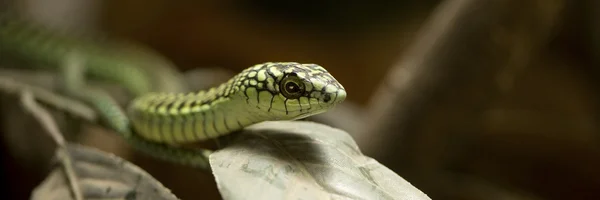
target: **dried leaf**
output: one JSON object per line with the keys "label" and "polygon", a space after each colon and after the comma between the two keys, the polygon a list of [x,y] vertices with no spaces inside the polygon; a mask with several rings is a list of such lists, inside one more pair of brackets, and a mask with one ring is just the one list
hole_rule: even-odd
{"label": "dried leaf", "polygon": [[[68,154],[71,158],[74,170],[78,177],[78,183],[83,195],[85,199],[149,199],[166,200],[179,199],[165,187],[146,172],[138,167],[114,155],[110,154],[88,147],[72,144],[67,145]],[[31,200],[73,200],[70,187],[63,169],[61,165],[57,165],[47,178],[32,192]]]}
{"label": "dried leaf", "polygon": [[225,148],[214,153],[210,157],[210,163],[220,191],[224,199],[230,200],[247,199],[413,199],[431,199],[408,182],[375,160],[363,155],[354,141],[346,132],[317,123],[294,121],[280,121],[260,123],[249,127]]}

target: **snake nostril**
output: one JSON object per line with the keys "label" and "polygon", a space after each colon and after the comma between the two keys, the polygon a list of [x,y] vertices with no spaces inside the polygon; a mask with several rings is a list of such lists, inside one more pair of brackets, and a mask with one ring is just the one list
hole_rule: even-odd
{"label": "snake nostril", "polygon": [[331,99],[331,94],[325,94],[323,100],[325,103],[329,103],[329,102]]}

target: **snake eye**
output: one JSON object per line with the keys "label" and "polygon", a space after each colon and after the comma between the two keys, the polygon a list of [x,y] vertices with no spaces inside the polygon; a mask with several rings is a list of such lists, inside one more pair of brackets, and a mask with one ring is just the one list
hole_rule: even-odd
{"label": "snake eye", "polygon": [[280,91],[282,92],[283,96],[289,99],[296,99],[300,98],[305,91],[305,86],[301,79],[296,76],[291,75],[287,75],[282,81],[280,85]]}

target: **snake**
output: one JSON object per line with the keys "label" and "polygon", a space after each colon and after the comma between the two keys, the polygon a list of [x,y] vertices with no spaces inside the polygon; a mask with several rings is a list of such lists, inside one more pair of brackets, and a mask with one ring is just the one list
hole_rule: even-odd
{"label": "snake", "polygon": [[346,92],[342,85],[326,70],[318,64],[303,64],[295,62],[268,62],[253,66],[244,70],[219,86],[193,93],[150,93],[134,99],[128,110],[129,115],[136,129],[146,139],[158,142],[168,142],[172,143],[193,142],[218,137],[262,121],[285,120],[295,120],[324,112],[343,101],[346,97]]}
{"label": "snake", "polygon": [[[24,19],[0,14],[0,58],[8,57],[31,61],[33,67],[49,69],[66,69],[67,73],[71,69],[65,66],[73,52],[77,55],[83,68],[82,74],[74,73],[75,79],[83,79],[88,76],[115,82],[125,87],[135,96],[124,109],[107,95],[83,88],[72,89],[70,93],[92,105],[102,115],[109,125],[140,150],[166,160],[193,165],[206,166],[206,161],[186,149],[179,149],[177,145],[217,138],[240,130],[254,124],[266,121],[295,120],[326,112],[345,100],[347,94],[345,88],[323,67],[317,64],[293,62],[264,62],[247,68],[220,85],[200,91],[187,91],[180,74],[176,71],[169,60],[148,49],[107,40],[94,40],[62,33]],[[206,155],[211,152],[201,150],[199,153]]]}

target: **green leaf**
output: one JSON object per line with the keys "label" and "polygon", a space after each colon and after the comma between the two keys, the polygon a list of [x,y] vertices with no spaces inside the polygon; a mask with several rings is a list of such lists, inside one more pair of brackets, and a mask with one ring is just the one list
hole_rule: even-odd
{"label": "green leaf", "polygon": [[211,166],[221,194],[225,200],[252,199],[393,199],[409,199],[414,200],[430,198],[405,180],[375,160],[362,154],[353,139],[344,131],[320,124],[311,122],[289,121],[259,123],[247,128],[241,134],[236,136],[234,141],[225,148],[214,153],[210,157]]}

